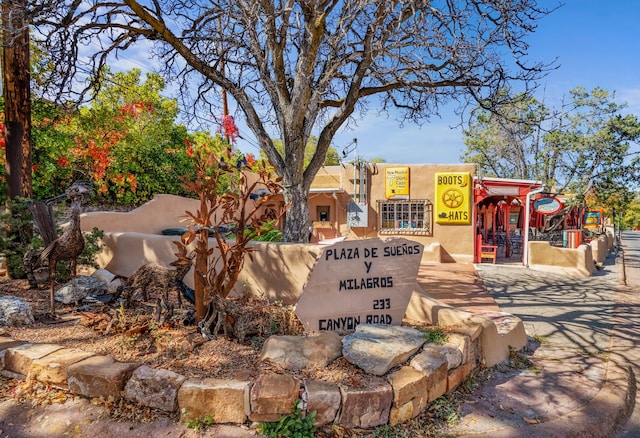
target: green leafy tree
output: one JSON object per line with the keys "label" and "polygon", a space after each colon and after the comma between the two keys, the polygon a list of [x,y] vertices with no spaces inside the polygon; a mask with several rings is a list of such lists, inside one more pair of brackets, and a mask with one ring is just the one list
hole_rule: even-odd
{"label": "green leafy tree", "polygon": [[[73,146],[73,137],[65,132],[69,117],[69,113],[59,106],[41,99],[33,99],[31,103],[31,115],[31,135],[33,146],[33,157],[30,175],[33,187],[31,199],[45,199],[62,193],[71,183],[75,177],[70,166],[70,152]],[[6,201],[7,185],[4,160],[0,159],[0,201]],[[0,98],[0,118],[4,115],[4,100]]]}
{"label": "green leafy tree", "polygon": [[640,163],[630,147],[640,136],[640,124],[635,115],[622,115],[624,105],[615,103],[614,94],[600,88],[587,91],[581,87],[570,91],[568,99],[557,109],[547,108],[532,97],[525,95],[508,107],[499,115],[483,110],[476,111],[465,134],[466,151],[462,158],[466,161],[477,163],[482,174],[505,178],[519,178],[541,180],[548,189],[576,194],[580,202],[591,192],[591,201],[610,208],[623,208],[633,197],[632,189],[640,171]]}
{"label": "green leafy tree", "polygon": [[177,101],[161,96],[164,85],[163,79],[157,74],[147,74],[144,81],[141,80],[141,70],[135,69],[124,73],[105,73],[103,79],[104,83],[89,105],[82,107],[68,125],[67,132],[73,136],[75,144],[71,151],[73,159],[69,164],[75,171],[94,181],[101,202],[134,205],[148,200],[158,193],[186,194],[180,182],[180,177],[194,170],[193,163],[187,153],[190,137],[185,127],[174,122],[178,114]]}
{"label": "green leafy tree", "polygon": [[621,228],[626,229],[640,229],[640,193],[636,192],[633,199],[626,207],[623,211],[623,216],[621,226]]}
{"label": "green leafy tree", "polygon": [[549,173],[544,167],[542,139],[542,124],[548,115],[546,108],[530,96],[519,94],[513,102],[501,109],[499,114],[479,108],[473,111],[468,130],[464,130],[466,150],[461,158],[466,162],[477,163],[483,175],[506,178],[538,179]]}
{"label": "green leafy tree", "polygon": [[33,126],[32,133],[34,148],[34,155],[32,176],[33,180],[33,199],[46,199],[61,194],[73,183],[74,179],[82,179],[83,175],[77,174],[71,165],[73,158],[71,154],[74,145],[73,136],[66,131],[71,119],[71,112],[49,101],[38,99],[32,101],[32,120]]}
{"label": "green leafy tree", "polygon": [[[140,2],[133,0],[94,0],[90,8],[80,1],[57,0],[56,15],[34,22],[45,45],[57,60],[54,77],[64,77],[62,92],[78,92],[72,77],[82,78],[78,42],[87,42],[94,51],[87,65],[99,74],[101,63],[143,38],[155,44],[153,51],[167,77],[175,78],[187,96],[194,95],[202,106],[188,105],[192,110],[223,106],[222,90],[234,100],[264,153],[283,180],[285,201],[289,204],[284,231],[284,240],[304,242],[308,239],[308,194],[312,181],[323,163],[335,134],[351,120],[363,114],[374,101],[380,111],[399,109],[401,121],[424,122],[437,113],[441,105],[453,100],[466,104],[469,100],[491,106],[505,97],[498,94],[508,82],[533,83],[546,70],[544,64],[528,62],[526,37],[547,12],[534,0],[503,2],[476,0],[437,2],[422,0],[289,1],[221,0],[202,2],[175,0]],[[318,132],[317,148],[305,167],[305,150],[312,132]],[[284,147],[280,152],[269,134],[275,129]]]}

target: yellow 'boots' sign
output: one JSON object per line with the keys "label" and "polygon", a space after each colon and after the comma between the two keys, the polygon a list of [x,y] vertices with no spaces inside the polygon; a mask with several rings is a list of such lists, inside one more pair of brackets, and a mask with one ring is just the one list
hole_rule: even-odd
{"label": "yellow 'boots' sign", "polygon": [[436,173],[436,222],[440,224],[471,224],[471,177],[470,173],[460,172],[452,172],[450,173]]}

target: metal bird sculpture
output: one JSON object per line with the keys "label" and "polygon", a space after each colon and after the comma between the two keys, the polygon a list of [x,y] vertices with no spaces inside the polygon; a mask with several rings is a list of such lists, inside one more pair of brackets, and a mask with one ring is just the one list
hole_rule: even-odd
{"label": "metal bird sculpture", "polygon": [[77,259],[84,249],[85,241],[80,226],[80,208],[84,197],[90,193],[90,189],[86,183],[76,182],[71,185],[65,192],[65,197],[71,201],[70,221],[68,226],[61,235],[52,242],[41,252],[36,265],[40,265],[46,260],[48,261],[50,290],[50,312],[52,317],[55,317],[55,304],[54,300],[55,286],[55,279],[58,261],[69,261],[71,274],[75,277],[77,273]]}

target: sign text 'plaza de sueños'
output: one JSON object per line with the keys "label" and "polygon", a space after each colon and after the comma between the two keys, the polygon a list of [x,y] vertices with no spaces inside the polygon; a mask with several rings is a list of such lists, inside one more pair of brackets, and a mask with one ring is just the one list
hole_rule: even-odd
{"label": "sign text 'plaza de sue\u00f1os'", "polygon": [[393,238],[385,240],[377,238],[354,241],[343,241],[324,248],[310,273],[305,286],[296,306],[296,313],[307,331],[353,331],[358,324],[377,324],[400,325],[414,289],[423,251],[423,245],[404,238]]}

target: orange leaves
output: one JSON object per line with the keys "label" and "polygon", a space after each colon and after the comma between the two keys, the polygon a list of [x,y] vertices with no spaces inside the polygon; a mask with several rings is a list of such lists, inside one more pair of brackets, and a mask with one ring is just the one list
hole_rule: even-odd
{"label": "orange leaves", "polygon": [[56,164],[61,167],[68,167],[70,163],[68,158],[63,156],[64,157],[60,157],[56,160]]}

